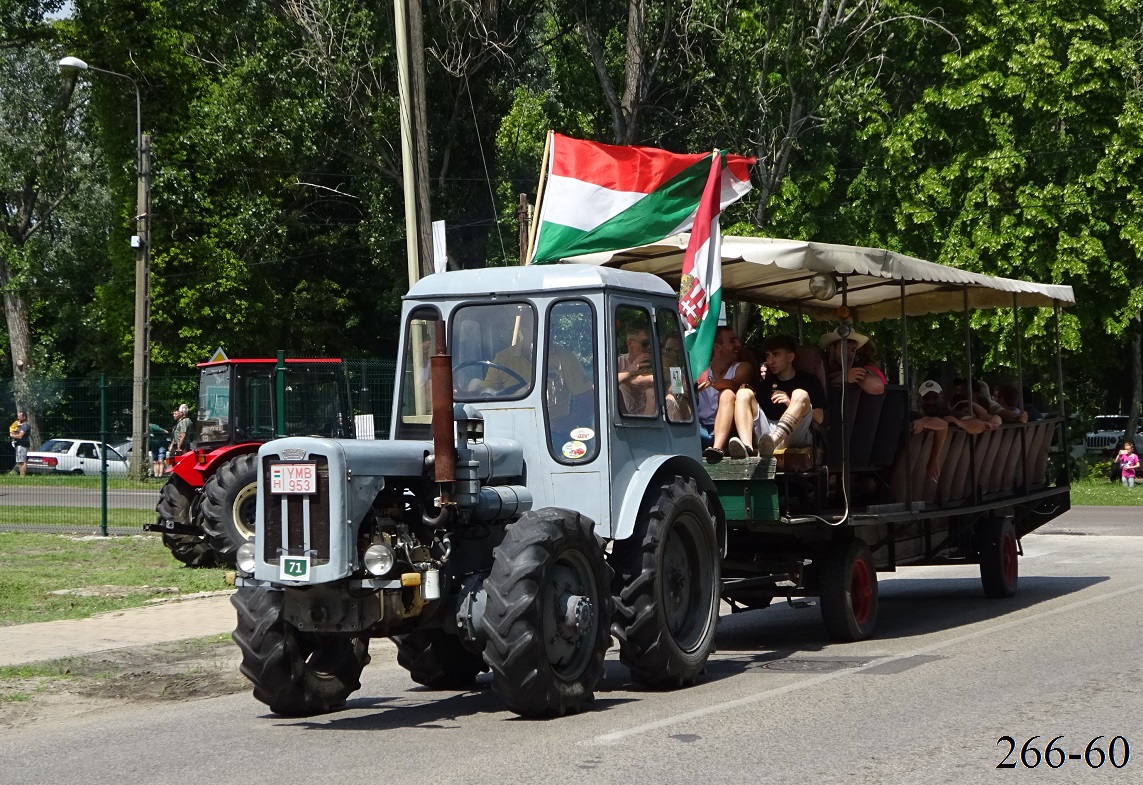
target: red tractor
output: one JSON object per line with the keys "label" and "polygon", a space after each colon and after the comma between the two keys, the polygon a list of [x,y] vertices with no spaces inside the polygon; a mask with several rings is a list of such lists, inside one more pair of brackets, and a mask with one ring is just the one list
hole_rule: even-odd
{"label": "red tractor", "polygon": [[190,566],[234,565],[238,546],[254,538],[257,480],[257,450],[262,443],[285,436],[354,437],[347,375],[340,359],[286,359],[280,351],[278,359],[228,359],[200,364],[200,383],[192,450],[177,456],[160,493],[157,522],[143,528],[162,533],[164,543],[178,560]]}

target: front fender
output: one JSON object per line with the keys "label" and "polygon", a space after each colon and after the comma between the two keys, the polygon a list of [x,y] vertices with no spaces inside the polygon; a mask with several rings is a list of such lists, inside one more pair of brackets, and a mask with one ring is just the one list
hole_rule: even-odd
{"label": "front fender", "polygon": [[717,539],[722,556],[726,551],[726,519],[716,487],[700,462],[688,456],[676,455],[655,455],[644,460],[639,466],[627,487],[617,520],[614,521],[613,536],[614,540],[625,540],[633,534],[640,510],[650,494],[658,494],[664,478],[678,475],[695,479],[700,491],[706,494],[715,522]]}

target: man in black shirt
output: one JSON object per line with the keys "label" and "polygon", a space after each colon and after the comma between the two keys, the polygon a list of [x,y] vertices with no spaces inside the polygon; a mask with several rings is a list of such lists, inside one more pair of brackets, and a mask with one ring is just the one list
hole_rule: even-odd
{"label": "man in black shirt", "polygon": [[783,446],[800,447],[812,445],[811,423],[822,424],[827,397],[817,378],[794,367],[796,344],[792,337],[779,335],[768,338],[763,345],[765,361],[761,368],[762,378],[755,390],[758,410],[754,425],[758,454],[764,456]]}

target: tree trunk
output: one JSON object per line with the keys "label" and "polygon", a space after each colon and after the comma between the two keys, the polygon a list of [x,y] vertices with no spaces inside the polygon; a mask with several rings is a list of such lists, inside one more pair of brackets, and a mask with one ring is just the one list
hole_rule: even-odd
{"label": "tree trunk", "polygon": [[[1141,311],[1136,319],[1131,342],[1132,384],[1132,396],[1126,433],[1128,439],[1135,441],[1141,409],[1143,409],[1143,311]],[[1136,453],[1143,449],[1143,445],[1136,444]]]}
{"label": "tree trunk", "polygon": [[12,291],[10,266],[7,258],[0,257],[0,288],[3,292],[4,308],[8,333],[13,372],[13,391],[16,408],[26,412],[30,426],[30,436],[33,446],[41,443],[41,426],[38,408],[34,404],[29,378],[30,366],[29,350],[31,334],[26,304],[22,296]]}

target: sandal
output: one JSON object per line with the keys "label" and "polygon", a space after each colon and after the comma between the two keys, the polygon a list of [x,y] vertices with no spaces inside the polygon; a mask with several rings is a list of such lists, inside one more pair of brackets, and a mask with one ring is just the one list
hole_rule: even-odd
{"label": "sandal", "polygon": [[713,447],[707,447],[703,452],[703,456],[708,464],[715,464],[721,461],[724,457],[724,453],[721,449]]}

